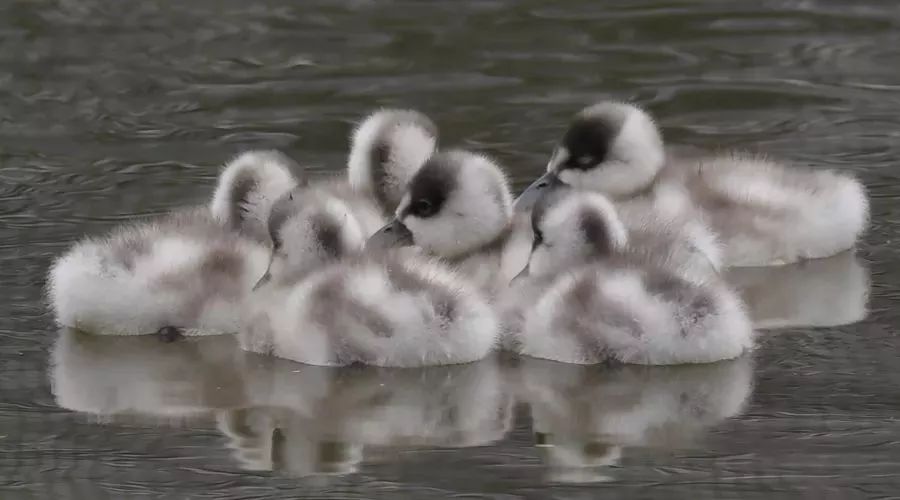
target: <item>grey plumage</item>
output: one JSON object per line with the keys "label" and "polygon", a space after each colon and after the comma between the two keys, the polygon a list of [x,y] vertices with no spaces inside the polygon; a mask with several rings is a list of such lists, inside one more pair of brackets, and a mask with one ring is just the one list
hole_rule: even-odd
{"label": "grey plumage", "polygon": [[710,362],[737,357],[752,346],[752,329],[741,302],[733,291],[717,277],[685,275],[666,267],[665,261],[645,252],[632,252],[625,227],[618,218],[613,204],[600,195],[570,191],[544,206],[540,204],[533,213],[535,241],[528,268],[528,275],[514,283],[502,305],[508,334],[506,345],[521,354],[580,364],[615,362],[643,364],[670,364]]}

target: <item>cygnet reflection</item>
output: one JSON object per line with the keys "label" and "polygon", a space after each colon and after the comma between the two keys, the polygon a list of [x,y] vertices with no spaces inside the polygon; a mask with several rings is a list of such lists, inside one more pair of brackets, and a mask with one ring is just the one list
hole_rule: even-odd
{"label": "cygnet reflection", "polygon": [[752,390],[752,360],[746,356],[735,360],[711,364],[664,367],[625,366],[609,367],[573,365],[529,358],[521,358],[517,393],[530,407],[533,423],[535,446],[539,447],[546,468],[547,480],[555,482],[598,482],[614,480],[614,468],[629,447],[677,448],[692,446],[709,428],[741,413]]}
{"label": "cygnet reflection", "polygon": [[755,327],[762,329],[771,329],[795,327],[825,327],[851,324],[862,320],[866,317],[870,285],[869,271],[852,250],[828,258],[809,260],[785,266],[749,268],[730,268],[726,274],[727,281],[736,287],[746,303]]}
{"label": "cygnet reflection", "polygon": [[237,362],[241,354],[234,336],[191,337],[176,343],[163,343],[155,336],[97,336],[64,327],[60,331],[51,353],[50,381],[59,407],[92,415],[103,421],[140,419],[177,422],[212,416],[212,409],[233,407],[243,404],[246,398],[242,372]]}
{"label": "cygnet reflection", "polygon": [[271,470],[288,476],[353,473],[362,461],[366,447],[464,447],[488,444],[503,438],[511,427],[513,400],[496,357],[470,364],[411,369],[363,367],[325,368],[240,351],[234,336],[190,337],[174,343],[164,343],[154,336],[98,336],[64,328],[53,347],[50,376],[55,397],[60,407],[87,414],[100,423],[128,421],[134,423],[192,425],[211,423],[217,425],[238,466],[250,470]]}
{"label": "cygnet reflection", "polygon": [[221,412],[218,421],[236,460],[244,468],[252,470],[273,470],[285,475],[342,474],[354,472],[363,459],[366,447],[412,446],[417,447],[464,447],[488,444],[502,438],[510,428],[513,400],[507,393],[498,363],[493,357],[471,364],[413,369],[392,369],[368,367],[324,368],[297,364],[284,360],[248,354],[247,385],[251,403],[247,407]]}

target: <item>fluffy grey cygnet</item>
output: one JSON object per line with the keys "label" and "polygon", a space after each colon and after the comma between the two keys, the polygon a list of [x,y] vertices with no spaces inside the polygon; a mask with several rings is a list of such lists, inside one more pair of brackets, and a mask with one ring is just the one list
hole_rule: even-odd
{"label": "fluffy grey cygnet", "polygon": [[722,261],[725,266],[779,265],[806,259],[828,257],[854,246],[868,224],[869,204],[865,188],[853,176],[832,170],[790,166],[769,159],[738,153],[700,156],[695,158],[680,157],[666,152],[660,132],[649,114],[634,104],[608,101],[585,108],[576,115],[547,165],[547,173],[526,190],[525,200],[533,200],[535,192],[555,178],[570,186],[601,192],[617,202],[627,202],[644,198],[652,207],[662,200],[661,192],[674,186],[684,191],[703,220],[712,227],[722,246]]}
{"label": "fluffy grey cygnet", "polygon": [[571,363],[586,364],[608,362],[655,365],[711,362],[738,357],[753,346],[753,331],[742,302],[723,281],[715,277],[689,277],[673,272],[651,254],[630,251],[628,233],[610,201],[601,194],[568,190],[565,196],[546,197],[532,212],[534,242],[528,268],[508,292],[513,306],[503,312],[509,334],[506,345],[521,354]]}

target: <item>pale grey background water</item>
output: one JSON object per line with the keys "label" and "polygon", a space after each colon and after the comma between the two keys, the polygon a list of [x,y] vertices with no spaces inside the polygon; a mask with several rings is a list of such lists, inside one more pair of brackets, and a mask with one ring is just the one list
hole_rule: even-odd
{"label": "pale grey background water", "polygon": [[[757,2],[703,1],[529,1],[432,2],[220,1],[8,0],[0,4],[0,352],[0,497],[7,498],[444,498],[450,496],[512,498],[900,498],[900,401],[896,299],[900,280],[897,257],[900,132],[900,3],[892,1],[777,0]],[[49,261],[82,234],[99,232],[136,215],[154,213],[204,198],[222,160],[249,147],[277,147],[323,171],[341,169],[351,123],[376,105],[421,108],[441,126],[443,144],[466,146],[498,156],[519,187],[541,170],[552,143],[570,114],[592,100],[609,97],[635,99],[657,114],[669,141],[699,146],[748,148],[807,164],[853,170],[870,187],[874,223],[859,254],[872,273],[871,317],[856,325],[820,329],[794,328],[766,335],[754,360],[754,391],[743,414],[716,423],[693,438],[660,449],[656,437],[626,451],[608,483],[588,485],[554,483],[546,460],[534,446],[527,405],[519,404],[514,427],[491,444],[470,448],[376,447],[366,452],[357,474],[299,479],[283,471],[243,472],[211,417],[176,423],[136,419],[107,424],[57,406],[47,376],[48,350],[57,337],[40,292]],[[342,412],[325,409],[306,423],[338,419]],[[503,367],[496,380],[516,379],[520,366]],[[227,371],[216,383],[229,388],[233,372]],[[111,383],[127,381],[126,371],[110,375]],[[106,400],[124,396],[111,390]]]}

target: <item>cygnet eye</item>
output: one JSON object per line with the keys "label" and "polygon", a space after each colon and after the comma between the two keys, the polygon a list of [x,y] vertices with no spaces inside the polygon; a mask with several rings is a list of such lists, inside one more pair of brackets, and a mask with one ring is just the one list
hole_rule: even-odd
{"label": "cygnet eye", "polygon": [[435,213],[434,205],[430,201],[426,199],[418,199],[411,204],[409,210],[409,214],[419,217],[429,217]]}
{"label": "cygnet eye", "polygon": [[587,169],[595,164],[597,160],[595,156],[588,154],[583,154],[585,155],[571,156],[566,163],[566,167],[573,168],[583,170]]}

